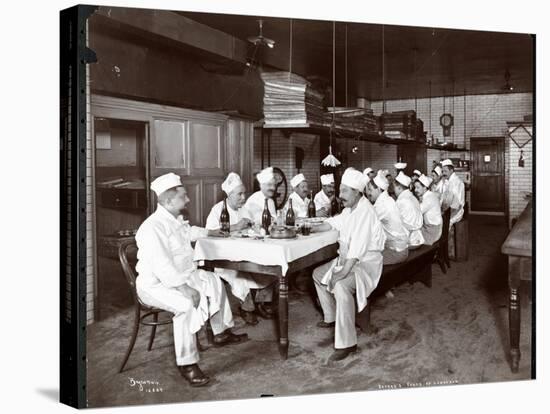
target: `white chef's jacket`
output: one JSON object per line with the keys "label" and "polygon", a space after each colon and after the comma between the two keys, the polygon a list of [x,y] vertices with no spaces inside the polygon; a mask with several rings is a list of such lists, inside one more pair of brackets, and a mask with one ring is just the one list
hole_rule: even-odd
{"label": "white chef's jacket", "polygon": [[409,247],[416,247],[424,244],[424,239],[422,234],[423,218],[419,202],[413,194],[406,188],[398,197],[396,203],[399,210],[401,219],[405,227],[409,233]]}
{"label": "white chef's jacket", "polygon": [[[256,224],[261,225],[262,219],[262,215],[266,198],[261,190],[252,194],[248,199],[245,204],[243,208],[247,211],[248,217]],[[275,222],[276,216],[277,215],[276,208],[274,201],[271,197],[268,201],[268,208],[271,214],[272,218],[272,222]]]}
{"label": "white chef's jacket", "polygon": [[432,187],[432,192],[436,194],[438,197],[440,205],[443,205],[444,201],[444,194],[447,188],[447,181],[445,178],[441,177],[439,181],[435,184]]}
{"label": "white chef's jacket", "polygon": [[434,193],[429,190],[424,193],[420,204],[423,217],[423,235],[425,240],[425,244],[431,245],[441,238],[442,226],[442,217],[439,197]]}
{"label": "white chef's jacket", "polygon": [[327,196],[323,190],[320,190],[314,197],[314,202],[316,206],[316,210],[319,210],[323,208],[327,209],[330,213],[331,209],[331,199]]}
{"label": "white chef's jacket", "polygon": [[[223,208],[223,200],[213,206],[207,218],[206,223],[206,229],[211,230],[215,230],[221,228],[220,216]],[[242,207],[235,211],[227,202],[227,208],[229,215],[230,226],[239,223],[243,218],[252,219],[249,215],[247,210]]]}
{"label": "white chef's jacket", "polygon": [[[185,284],[198,290],[201,296],[198,308],[191,307],[191,332],[197,332],[206,320],[220,309],[221,294],[223,288],[220,278],[213,274],[199,269],[193,259],[193,249],[190,242],[207,236],[207,229],[189,225],[188,221],[184,221],[181,214],[177,219],[161,205],[158,203],[156,211],[147,218],[140,226],[135,236],[138,249],[136,270],[138,274],[136,281],[137,292],[155,292],[154,296],[162,302],[162,291],[177,288]],[[229,319],[225,322],[232,325],[232,315],[228,314]],[[165,293],[170,296],[170,291]]]}
{"label": "white chef's jacket", "polygon": [[[271,280],[264,278],[230,269],[215,268],[215,272],[228,282],[231,287],[232,294],[243,302],[250,292],[250,289],[258,289],[266,287]],[[211,230],[216,230],[221,228],[220,217],[223,206],[223,200],[213,206],[207,218],[206,229]],[[232,209],[228,203],[227,208],[230,218],[230,225],[235,225],[244,218],[252,219],[248,216],[248,211],[243,207],[237,210]]]}
{"label": "white chef's jacket", "polygon": [[345,259],[358,259],[350,273],[350,277],[355,277],[356,287],[356,296],[359,312],[366,306],[368,297],[378,284],[381,275],[383,264],[382,254],[386,239],[382,225],[376,214],[374,208],[366,198],[362,197],[353,211],[349,208],[345,208],[340,215],[329,218],[324,222],[339,231],[339,257],[333,260],[329,270],[322,279],[322,284],[328,285],[335,266],[343,266]]}
{"label": "white chef's jacket", "polygon": [[409,234],[402,221],[395,200],[384,190],[378,197],[374,204],[374,208],[378,217],[382,224],[385,232],[386,237],[385,248],[388,248],[398,252],[402,252],[408,248],[408,244]]}
{"label": "white chef's jacket", "polygon": [[304,200],[295,192],[291,193],[284,209],[288,211],[290,205],[289,201],[292,200],[292,205],[294,212],[296,218],[308,218],[308,205],[310,200],[307,196]]}
{"label": "white chef's jacket", "polygon": [[451,209],[451,213],[450,224],[452,225],[458,222],[462,219],[464,213],[465,197],[465,187],[463,182],[454,171],[449,178],[447,187],[446,192],[446,198],[448,201]]}

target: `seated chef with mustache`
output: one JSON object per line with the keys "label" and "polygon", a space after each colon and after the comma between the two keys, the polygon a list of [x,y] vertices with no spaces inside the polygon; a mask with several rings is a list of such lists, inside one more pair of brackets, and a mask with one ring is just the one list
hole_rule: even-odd
{"label": "seated chef with mustache", "polygon": [[357,310],[360,311],[366,306],[368,297],[379,283],[383,265],[382,253],[386,238],[383,228],[371,203],[363,196],[366,180],[362,173],[349,167],[342,176],[339,195],[345,207],[341,214],[327,219],[324,223],[312,228],[313,232],[326,231],[334,229],[339,231],[339,256],[333,260],[316,268],[313,273],[313,277],[317,293],[323,310],[324,320],[316,325],[322,328],[335,327],[335,351],[329,359],[333,361],[342,360],[357,350],[357,336],[355,328],[355,318],[356,310],[354,295],[357,301]]}

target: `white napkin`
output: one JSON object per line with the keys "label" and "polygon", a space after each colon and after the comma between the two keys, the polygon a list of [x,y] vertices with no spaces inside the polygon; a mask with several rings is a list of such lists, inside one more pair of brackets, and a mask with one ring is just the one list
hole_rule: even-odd
{"label": "white napkin", "polygon": [[338,260],[334,260],[327,272],[326,272],[321,280],[321,284],[325,285],[327,286],[327,290],[332,293],[334,289],[329,289],[329,287],[328,286],[333,274],[333,272],[337,272],[341,270],[343,267],[338,265]]}

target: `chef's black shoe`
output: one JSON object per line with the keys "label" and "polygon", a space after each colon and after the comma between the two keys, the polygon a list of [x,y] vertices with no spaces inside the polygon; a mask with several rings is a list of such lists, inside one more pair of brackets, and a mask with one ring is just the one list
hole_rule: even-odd
{"label": "chef's black shoe", "polygon": [[266,303],[258,303],[256,307],[256,313],[260,316],[265,319],[273,319],[274,317],[274,311],[271,305],[267,305]]}
{"label": "chef's black shoe", "polygon": [[199,387],[204,386],[208,384],[211,379],[203,373],[197,364],[178,366],[180,373],[189,383],[193,387]]}
{"label": "chef's black shoe", "polygon": [[220,334],[214,335],[213,340],[213,344],[218,347],[232,344],[241,343],[248,341],[248,336],[246,333],[240,334],[234,334],[228,329]]}
{"label": "chef's black shoe", "polygon": [[240,315],[247,325],[251,325],[253,326],[258,324],[259,322],[257,317],[254,311],[247,311],[241,308],[240,309]]}
{"label": "chef's black shoe", "polygon": [[329,357],[329,361],[337,361],[342,360],[346,358],[351,354],[356,352],[357,350],[357,345],[341,349],[336,349],[333,354]]}
{"label": "chef's black shoe", "polygon": [[316,326],[320,328],[334,328],[335,326],[335,322],[331,322],[319,321]]}

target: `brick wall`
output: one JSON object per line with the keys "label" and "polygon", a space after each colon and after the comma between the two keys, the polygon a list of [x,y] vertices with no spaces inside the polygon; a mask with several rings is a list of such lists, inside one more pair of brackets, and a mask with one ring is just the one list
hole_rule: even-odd
{"label": "brick wall", "polygon": [[[532,113],[532,93],[511,93],[506,94],[471,95],[450,97],[431,97],[431,112],[430,108],[430,98],[417,99],[416,105],[418,117],[423,120],[425,129],[429,138],[433,137],[433,141],[437,140],[451,142],[469,149],[470,145],[469,137],[504,137],[507,130],[507,121],[522,120],[524,115]],[[402,99],[386,101],[386,112],[415,109],[415,99]],[[427,156],[427,168],[431,169],[432,159],[443,159],[451,156],[468,159],[468,153],[453,152],[449,153],[445,151],[429,150]],[[439,118],[444,110],[454,116],[454,125],[451,130],[451,136],[444,138],[442,128],[439,122]],[[382,101],[372,101],[371,107],[377,116],[382,112]]]}
{"label": "brick wall", "polygon": [[[520,149],[512,140],[510,137],[506,137],[505,146],[506,183],[507,191],[509,227],[513,219],[518,217],[524,209],[528,202],[524,195],[532,192],[533,155],[532,146],[532,140]],[[521,145],[529,139],[529,134],[532,134],[532,127],[528,126],[527,129],[529,133],[521,128],[517,129],[513,134],[514,139]],[[518,163],[521,153],[523,150],[524,167],[520,167]]]}
{"label": "brick wall", "polygon": [[[267,138],[264,139],[264,168],[269,165],[280,168],[284,173],[288,182],[289,193],[291,192],[290,181],[292,177],[300,172],[304,174],[308,182],[310,190],[317,192],[320,188],[320,153],[319,136],[310,134],[294,133],[288,138],[279,130],[274,129],[272,133],[270,148],[270,164],[268,165],[268,147]],[[261,130],[255,130],[254,153],[254,174],[261,170]],[[295,155],[295,147],[301,147],[304,151],[304,157],[301,171],[296,170]]]}

